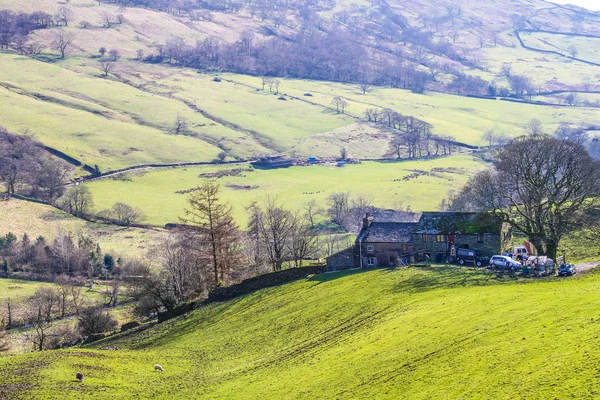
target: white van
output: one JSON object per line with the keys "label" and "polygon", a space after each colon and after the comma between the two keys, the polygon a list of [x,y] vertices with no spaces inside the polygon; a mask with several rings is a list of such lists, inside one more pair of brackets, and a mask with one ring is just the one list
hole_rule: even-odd
{"label": "white van", "polygon": [[514,247],[513,258],[515,259],[519,259],[528,258],[529,256],[527,248],[524,246],[516,246]]}

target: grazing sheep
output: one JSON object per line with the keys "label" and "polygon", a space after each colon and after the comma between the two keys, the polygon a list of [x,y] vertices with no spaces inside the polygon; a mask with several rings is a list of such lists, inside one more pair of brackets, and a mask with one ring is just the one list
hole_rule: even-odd
{"label": "grazing sheep", "polygon": [[155,370],[158,371],[163,372],[163,369],[161,365],[157,364],[154,367]]}
{"label": "grazing sheep", "polygon": [[84,376],[84,374],[80,372],[77,372],[76,375],[76,379],[81,382],[83,382]]}

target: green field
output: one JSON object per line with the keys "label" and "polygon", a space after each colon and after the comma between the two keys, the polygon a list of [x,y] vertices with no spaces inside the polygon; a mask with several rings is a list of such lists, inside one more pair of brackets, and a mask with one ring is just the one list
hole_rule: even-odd
{"label": "green field", "polygon": [[[214,82],[213,75],[199,74],[192,70],[122,61],[111,79],[100,78],[96,60],[86,57],[74,57],[63,62],[47,63],[9,54],[0,54],[0,119],[5,127],[14,132],[30,131],[44,144],[58,149],[90,165],[98,164],[103,171],[141,164],[214,160],[223,149],[230,159],[244,159],[275,151],[283,151],[291,155],[337,157],[342,147],[354,158],[382,158],[388,151],[389,133],[359,120],[366,108],[390,108],[401,113],[418,117],[432,124],[436,134],[450,136],[461,142],[478,145],[484,144],[481,134],[491,129],[513,136],[520,135],[530,118],[540,119],[549,134],[562,122],[575,125],[600,125],[600,108],[538,106],[477,99],[436,93],[420,95],[404,90],[376,87],[363,96],[356,85],[287,79],[281,79],[281,96],[260,89],[260,78],[223,73],[221,82]],[[341,96],[348,102],[347,115],[339,115],[330,108],[333,96]],[[169,133],[178,115],[188,120],[187,136]]]}
{"label": "green field", "polygon": [[23,299],[31,296],[41,287],[53,285],[49,283],[12,279],[4,279],[0,278],[0,303],[3,309],[7,300],[11,299],[16,303]]}
{"label": "green field", "polygon": [[[449,135],[462,142],[479,145],[485,144],[481,137],[482,133],[492,129],[505,133],[511,136],[522,135],[525,127],[531,118],[539,119],[545,126],[547,133],[552,133],[562,121],[578,125],[598,124],[600,120],[600,109],[590,108],[572,108],[519,104],[503,101],[484,100],[437,93],[418,94],[396,89],[374,87],[364,96],[357,85],[345,85],[333,83],[296,80],[285,80],[281,86],[281,92],[295,96],[304,97],[303,93],[311,93],[312,97],[306,99],[330,107],[332,96],[337,95],[346,99],[349,104],[346,112],[361,117],[366,108],[390,108],[401,113],[418,117],[434,125],[434,132],[441,135]],[[258,86],[260,82],[257,78],[237,75],[225,75],[225,77]],[[310,140],[304,148],[305,150],[315,146]]]}
{"label": "green field", "polygon": [[91,223],[74,217],[68,214],[49,206],[15,199],[8,201],[0,201],[0,236],[5,235],[10,232],[16,235],[19,239],[26,233],[32,240],[39,236],[43,236],[49,243],[60,233],[70,233],[74,235],[81,233],[89,236],[99,244],[104,253],[110,253],[127,258],[137,257],[142,258],[159,242],[164,234],[161,230],[133,228],[126,228],[109,225]]}
{"label": "green field", "polygon": [[[263,290],[232,301],[203,307],[192,314],[160,325],[137,335],[101,342],[89,349],[78,348],[0,359],[0,393],[4,398],[85,399],[140,398],[169,399],[243,399],[254,398],[277,399],[306,398],[333,399],[380,398],[384,399],[481,398],[508,399],[595,398],[600,388],[596,378],[598,367],[597,337],[600,331],[596,294],[600,279],[597,274],[570,279],[541,281],[520,281],[466,269],[437,267],[321,275],[277,288]],[[83,384],[74,381],[77,370],[87,375]],[[154,363],[160,363],[166,371],[161,374],[153,371]]]}
{"label": "green field", "polygon": [[600,63],[600,38],[586,37],[575,37],[566,35],[537,32],[527,33],[522,36],[528,46],[545,50],[556,51],[565,55],[571,56],[569,48],[573,45],[577,50],[576,58],[596,63]]}
{"label": "green field", "polygon": [[457,155],[450,157],[427,160],[392,162],[365,162],[340,168],[333,166],[294,167],[287,169],[265,170],[255,170],[245,166],[209,166],[180,169],[168,169],[146,172],[131,173],[115,179],[105,179],[88,183],[98,209],[110,208],[115,202],[124,202],[141,209],[148,217],[148,223],[160,225],[170,222],[177,222],[187,204],[187,195],[175,192],[190,190],[201,184],[205,178],[199,175],[238,168],[243,168],[241,175],[224,177],[217,180],[223,191],[223,198],[232,202],[236,219],[242,223],[246,220],[244,207],[269,195],[278,196],[288,208],[301,209],[303,204],[314,199],[324,207],[327,199],[333,192],[350,191],[354,194],[364,194],[372,197],[376,206],[388,208],[411,207],[414,211],[437,210],[441,202],[451,190],[459,190],[472,174],[486,165],[481,160],[469,155]]}

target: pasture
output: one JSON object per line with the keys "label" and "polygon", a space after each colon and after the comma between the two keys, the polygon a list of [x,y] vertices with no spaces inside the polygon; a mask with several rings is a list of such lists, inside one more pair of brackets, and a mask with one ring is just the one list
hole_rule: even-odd
{"label": "pasture", "polygon": [[171,222],[178,222],[178,217],[184,216],[184,210],[187,205],[187,193],[202,183],[204,179],[213,179],[222,176],[216,180],[221,186],[223,198],[233,205],[236,220],[244,227],[246,219],[245,208],[255,201],[260,201],[268,195],[277,196],[286,207],[300,210],[304,203],[314,199],[321,207],[326,208],[326,200],[332,193],[349,191],[356,195],[361,194],[368,195],[378,207],[404,209],[408,207],[415,211],[438,210],[441,202],[452,190],[459,190],[472,174],[487,165],[471,155],[455,155],[450,157],[425,160],[390,162],[365,162],[340,168],[333,165],[323,165],[270,170],[255,170],[246,165],[234,166],[209,166],[134,172],[108,179],[93,181],[87,184],[92,191],[97,209],[109,208],[116,202],[124,202],[140,209],[147,215],[149,223],[160,225]]}
{"label": "pasture", "polygon": [[103,252],[125,257],[144,257],[160,240],[164,233],[159,230],[135,228],[127,228],[87,222],[49,206],[15,199],[9,201],[0,201],[0,235],[5,235],[10,232],[16,235],[19,239],[26,233],[32,241],[39,236],[43,236],[48,241],[52,241],[60,233],[69,233],[73,235],[81,234],[89,236],[100,245]]}
{"label": "pasture", "polygon": [[[282,82],[280,89],[282,93],[298,97],[325,107],[332,107],[331,103],[333,96],[339,96],[348,102],[347,113],[361,118],[367,108],[390,108],[403,114],[418,117],[433,125],[435,134],[453,136],[457,141],[475,145],[486,145],[480,136],[488,130],[495,130],[514,137],[525,133],[524,128],[531,118],[539,119],[544,125],[546,133],[552,134],[561,122],[569,122],[576,126],[600,125],[600,108],[542,106],[473,98],[437,93],[416,94],[405,90],[376,87],[372,87],[368,93],[362,94],[358,85],[289,79]],[[247,76],[224,74],[224,78],[256,87],[260,87],[260,79]],[[319,144],[310,138],[302,149],[317,148]],[[310,92],[310,97],[304,96]],[[333,138],[333,134],[328,135]]]}
{"label": "pasture", "polygon": [[[598,351],[595,338],[600,334],[596,294],[600,276],[595,274],[573,278],[524,281],[468,269],[423,266],[396,270],[381,270],[320,275],[279,287],[267,289],[227,302],[204,306],[190,314],[138,333],[100,342],[91,346],[0,359],[0,393],[5,398],[59,398],[102,399],[129,397],[164,399],[202,398],[206,399],[241,398],[287,399],[292,398],[347,399],[373,397],[385,399],[476,398],[514,399],[593,398],[600,389],[596,378]],[[74,381],[77,370],[87,375],[83,384]],[[163,373],[154,372],[153,366],[158,362],[165,368]]]}

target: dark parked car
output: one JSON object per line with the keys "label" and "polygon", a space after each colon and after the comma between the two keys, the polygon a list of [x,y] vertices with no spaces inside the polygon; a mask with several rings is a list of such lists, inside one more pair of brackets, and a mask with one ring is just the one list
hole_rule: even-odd
{"label": "dark parked car", "polygon": [[457,249],[457,256],[456,256],[458,264],[463,265],[474,265],[478,267],[481,267],[488,264],[490,258],[477,255],[474,250],[468,249]]}
{"label": "dark parked car", "polygon": [[572,264],[563,264],[559,267],[558,274],[560,276],[571,276],[577,274],[577,270],[576,267]]}

